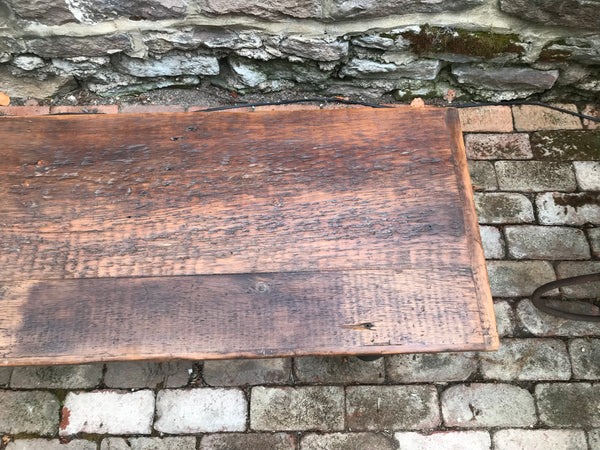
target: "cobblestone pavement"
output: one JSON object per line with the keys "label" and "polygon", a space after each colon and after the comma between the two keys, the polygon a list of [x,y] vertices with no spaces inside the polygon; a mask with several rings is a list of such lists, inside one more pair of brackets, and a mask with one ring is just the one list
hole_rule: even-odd
{"label": "cobblestone pavement", "polygon": [[[499,106],[460,110],[476,201],[501,339],[499,352],[392,355],[369,363],[354,357],[309,357],[284,359],[95,364],[71,366],[0,368],[0,433],[5,435],[0,448],[45,450],[190,449],[511,449],[600,449],[600,325],[553,318],[535,310],[527,297],[538,285],[558,278],[600,271],[600,131],[574,117],[540,108]],[[565,288],[562,294],[569,298],[596,298],[600,290],[598,284]],[[3,114],[48,113],[48,107],[9,107],[0,110]],[[107,112],[117,112],[117,106],[94,107]],[[124,107],[122,112],[148,110],[141,107]]]}

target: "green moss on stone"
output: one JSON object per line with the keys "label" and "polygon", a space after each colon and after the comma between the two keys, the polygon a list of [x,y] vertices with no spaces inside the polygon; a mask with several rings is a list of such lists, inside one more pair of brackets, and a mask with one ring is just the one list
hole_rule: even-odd
{"label": "green moss on stone", "polygon": [[432,27],[427,25],[422,27],[419,32],[409,31],[402,34],[403,38],[410,42],[410,49],[417,54],[438,54],[447,53],[480,57],[486,59],[490,59],[508,54],[520,54],[524,52],[523,46],[519,44],[519,36],[515,34],[507,34],[479,31],[454,30],[441,27]]}
{"label": "green moss on stone", "polygon": [[540,54],[538,61],[543,62],[562,62],[567,60],[571,57],[572,53],[571,51],[560,49],[544,48]]}

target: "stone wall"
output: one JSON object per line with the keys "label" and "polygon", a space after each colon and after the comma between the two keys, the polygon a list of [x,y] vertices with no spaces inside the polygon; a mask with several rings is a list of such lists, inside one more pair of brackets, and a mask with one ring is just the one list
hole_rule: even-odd
{"label": "stone wall", "polygon": [[376,99],[391,92],[399,100],[415,97],[441,97],[452,87],[460,100],[502,100],[532,98],[547,100],[597,100],[600,96],[600,0],[158,0],[0,0],[0,90],[15,98],[44,98],[79,87],[103,96],[114,96],[171,86],[194,86],[207,83],[240,93],[281,91],[293,89],[326,95],[348,95]]}

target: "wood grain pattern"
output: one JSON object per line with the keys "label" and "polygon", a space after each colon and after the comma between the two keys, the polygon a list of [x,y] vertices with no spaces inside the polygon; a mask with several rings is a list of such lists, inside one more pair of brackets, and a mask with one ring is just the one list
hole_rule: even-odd
{"label": "wood grain pattern", "polygon": [[[439,109],[407,110],[350,109],[326,111],[279,111],[255,113],[196,113],[0,118],[0,136],[5,144],[0,169],[0,306],[0,353],[2,364],[32,364],[150,358],[212,358],[304,354],[379,353],[457,349],[493,349],[498,343],[457,114]],[[363,323],[374,324],[370,329],[352,327]]]}

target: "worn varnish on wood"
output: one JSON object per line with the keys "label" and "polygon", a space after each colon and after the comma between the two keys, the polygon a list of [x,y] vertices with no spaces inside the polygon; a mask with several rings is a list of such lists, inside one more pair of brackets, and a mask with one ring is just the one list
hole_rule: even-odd
{"label": "worn varnish on wood", "polygon": [[0,364],[70,363],[106,360],[248,357],[317,354],[369,354],[455,350],[492,350],[498,346],[491,300],[457,114],[452,109],[345,109],[341,110],[13,117],[0,118],[2,153],[0,167]]}

